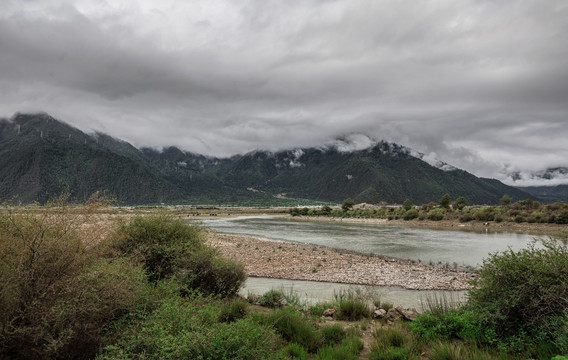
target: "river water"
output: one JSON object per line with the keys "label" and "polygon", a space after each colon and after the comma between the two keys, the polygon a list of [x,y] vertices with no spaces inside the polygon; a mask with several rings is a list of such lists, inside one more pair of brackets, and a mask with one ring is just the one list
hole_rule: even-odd
{"label": "river water", "polygon": [[[489,253],[504,251],[508,249],[518,250],[525,247],[534,238],[529,234],[495,233],[488,230],[483,232],[438,230],[387,225],[357,224],[304,221],[275,216],[255,216],[253,217],[219,218],[201,220],[203,225],[217,232],[230,234],[251,236],[270,240],[287,241],[319,245],[367,254],[371,253],[406,260],[411,260],[422,263],[479,266]],[[333,299],[334,295],[345,289],[358,287],[351,285],[319,282],[258,278],[249,278],[241,290],[241,294],[245,296],[249,293],[260,295],[271,289],[280,289],[286,292],[292,291],[308,303]],[[389,287],[368,287],[380,293],[382,300],[406,307],[413,307],[420,311],[426,298],[433,296],[443,296],[461,301],[465,298],[465,292],[446,292],[418,291]]]}
{"label": "river water", "polygon": [[299,221],[284,217],[270,216],[261,216],[257,217],[246,217],[207,219],[202,221],[203,225],[217,232],[258,237],[267,239],[319,245],[367,254],[371,253],[406,260],[411,260],[427,264],[432,263],[467,265],[475,267],[481,265],[483,260],[490,253],[507,250],[508,247],[518,250],[527,246],[534,236],[525,234],[481,232],[442,230],[386,225],[356,224],[307,221]]}

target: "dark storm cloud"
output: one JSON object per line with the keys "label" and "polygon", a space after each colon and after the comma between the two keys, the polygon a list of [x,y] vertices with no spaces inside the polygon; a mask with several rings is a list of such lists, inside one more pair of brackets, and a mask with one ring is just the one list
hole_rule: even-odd
{"label": "dark storm cloud", "polygon": [[568,8],[563,1],[370,1],[194,1],[151,1],[39,0],[25,2],[8,1],[0,17],[0,115],[8,116],[17,111],[44,111],[83,129],[99,130],[142,146],[176,145],[190,151],[222,156],[258,149],[274,150],[299,146],[316,146],[346,134],[363,133],[375,138],[398,142],[478,175],[506,179],[506,173],[521,172],[529,182],[535,182],[528,173],[567,165],[568,149]]}

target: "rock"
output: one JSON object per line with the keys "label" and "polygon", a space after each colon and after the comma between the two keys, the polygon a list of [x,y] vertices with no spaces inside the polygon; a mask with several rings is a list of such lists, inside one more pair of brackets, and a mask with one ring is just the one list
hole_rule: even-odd
{"label": "rock", "polygon": [[402,316],[402,314],[397,311],[396,308],[393,308],[389,309],[385,317],[386,320],[389,321],[393,321],[393,322],[401,318]]}
{"label": "rock", "polygon": [[415,319],[418,314],[418,312],[414,309],[413,308],[409,309],[405,309],[400,306],[397,306],[397,307],[389,309],[389,310],[386,314],[385,319],[389,321],[393,322],[401,318],[405,320],[412,321]]}
{"label": "rock", "polygon": [[410,321],[414,321],[414,320],[418,314],[418,312],[413,308],[409,308],[411,309],[403,309],[402,315],[404,319]]}
{"label": "rock", "polygon": [[333,317],[333,316],[337,310],[337,308],[335,307],[327,309],[322,313],[322,316],[327,317]]}
{"label": "rock", "polygon": [[385,317],[387,315],[387,311],[383,309],[376,309],[373,314],[373,318],[377,318],[381,319]]}

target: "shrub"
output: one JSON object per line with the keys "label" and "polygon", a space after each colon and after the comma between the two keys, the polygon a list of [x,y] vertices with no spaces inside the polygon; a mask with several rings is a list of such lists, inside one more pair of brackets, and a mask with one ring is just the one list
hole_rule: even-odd
{"label": "shrub", "polygon": [[240,287],[246,279],[246,275],[243,264],[230,259],[222,258],[218,250],[209,247],[205,247],[190,254],[183,262],[179,260],[180,265],[175,278],[180,284],[185,291],[193,289],[197,289],[206,295],[211,294],[226,296],[231,296],[237,293]]}
{"label": "shrub", "polygon": [[323,336],[324,343],[329,345],[338,344],[345,338],[345,331],[340,324],[336,324],[329,326],[323,326],[320,330]]}
{"label": "shrub", "polygon": [[474,213],[474,218],[479,221],[493,221],[495,217],[495,208],[493,207],[488,207],[486,208],[480,209]]}
{"label": "shrub", "polygon": [[446,213],[446,212],[444,209],[440,208],[436,208],[431,210],[428,212],[428,219],[434,221],[438,221],[443,220]]}
{"label": "shrub", "polygon": [[356,321],[365,318],[370,317],[371,312],[367,304],[361,301],[353,299],[346,299],[339,302],[339,308],[337,314],[337,319],[341,320]]}
{"label": "shrub", "polygon": [[87,206],[69,208],[64,196],[51,202],[44,208],[31,212],[9,207],[0,217],[0,298],[0,358],[79,358],[92,357],[104,341],[100,334],[102,327],[119,315],[133,308],[146,288],[143,271],[124,260],[100,259],[100,249],[101,233],[96,225],[96,204],[91,203]]}
{"label": "shrub", "polygon": [[232,322],[236,320],[241,319],[246,315],[248,308],[248,304],[246,301],[239,299],[234,300],[228,305],[223,306],[218,316],[219,322]]}
{"label": "shrub", "polygon": [[427,312],[417,317],[410,325],[414,332],[428,339],[435,340],[466,339],[471,340],[482,339],[481,329],[480,325],[481,321],[474,312],[461,309],[457,309],[435,314],[431,312]]}
{"label": "shrub", "polygon": [[406,220],[411,220],[417,218],[418,218],[419,215],[417,210],[413,209],[406,211],[403,216],[403,219]]}
{"label": "shrub", "polygon": [[141,217],[135,217],[128,223],[119,227],[116,234],[115,247],[124,254],[131,257],[135,261],[143,265],[147,272],[150,282],[170,277],[178,270],[180,261],[184,261],[193,252],[205,246],[201,236],[201,229],[194,225],[190,225],[179,219],[175,219],[164,214]]}
{"label": "shrub", "polygon": [[287,342],[299,344],[310,352],[315,352],[323,344],[323,338],[320,332],[316,330],[314,325],[307,320],[301,313],[292,307],[285,307],[275,311],[265,318],[264,324],[272,325],[278,334],[280,334]]}
{"label": "shrub", "polygon": [[460,217],[459,221],[462,222],[468,222],[473,220],[473,216],[469,213],[465,213]]}
{"label": "shrub", "polygon": [[259,299],[258,302],[261,306],[272,307],[272,308],[277,307],[281,307],[283,306],[284,294],[283,292],[279,290],[271,289],[263,294]]}
{"label": "shrub", "polygon": [[184,293],[189,293],[194,289],[198,289],[204,294],[216,294],[227,296],[235,294],[246,279],[246,275],[243,264],[232,260],[222,258],[217,250],[205,245],[202,236],[202,230],[198,226],[189,224],[182,220],[173,218],[163,214],[135,218],[118,229],[115,236],[114,247],[131,258],[134,262],[142,265],[146,270],[149,281],[156,282],[163,279],[174,278],[179,284]]}
{"label": "shrub", "polygon": [[557,224],[568,224],[568,208],[567,210],[563,210],[561,214],[556,216],[554,222]]}
{"label": "shrub", "polygon": [[553,343],[562,352],[568,351],[557,339],[558,332],[568,332],[557,324],[563,323],[564,328],[568,322],[568,316],[565,311],[568,306],[568,282],[565,277],[568,272],[568,240],[566,235],[536,240],[527,248],[516,252],[511,250],[490,255],[479,269],[474,288],[469,293],[468,308],[477,313],[483,318],[483,325],[499,342],[516,349],[520,349],[536,341],[543,343]]}

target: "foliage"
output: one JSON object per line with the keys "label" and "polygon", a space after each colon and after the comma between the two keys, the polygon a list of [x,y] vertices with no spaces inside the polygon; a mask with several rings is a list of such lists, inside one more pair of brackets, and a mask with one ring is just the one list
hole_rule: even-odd
{"label": "foliage", "polygon": [[159,359],[268,359],[273,357],[273,352],[277,345],[277,336],[271,328],[260,324],[247,317],[229,323],[215,321],[218,317],[219,303],[214,301],[204,304],[200,298],[185,300],[173,297],[165,300],[161,307],[157,309],[137,326],[132,326],[122,339],[114,345],[107,347],[102,355],[98,359],[132,358]]}
{"label": "foliage", "polygon": [[348,211],[352,209],[355,203],[354,203],[353,199],[349,198],[347,198],[342,202],[342,206],[343,211]]}
{"label": "foliage", "polygon": [[217,250],[205,245],[202,238],[201,229],[182,220],[176,219],[164,214],[146,216],[138,216],[120,227],[116,232],[114,246],[123,254],[130,257],[134,262],[142,265],[147,272],[149,281],[154,282],[170,278],[176,278],[184,292],[193,289],[198,289],[205,294],[218,294],[226,296],[235,294],[246,278],[243,264],[232,260],[222,258]]}
{"label": "foliage", "polygon": [[441,208],[437,208],[430,210],[428,213],[428,219],[434,221],[438,221],[443,220],[446,213],[446,210]]}
{"label": "foliage", "polygon": [[346,336],[346,332],[340,324],[331,325],[323,326],[320,330],[324,339],[324,343],[330,345],[339,344]]}
{"label": "foliage", "polygon": [[261,306],[272,307],[281,307],[283,306],[284,294],[283,292],[279,290],[271,289],[263,294],[259,299],[258,302]]}
{"label": "foliage", "polygon": [[440,206],[445,209],[448,209],[450,206],[451,200],[451,196],[447,193],[444,195],[443,195],[439,202]]}
{"label": "foliage", "polygon": [[411,200],[407,198],[403,203],[402,208],[406,211],[407,211],[413,208],[414,205]]}
{"label": "foliage", "polygon": [[565,277],[568,272],[568,256],[567,235],[535,240],[528,248],[515,252],[511,250],[490,255],[479,270],[474,289],[469,292],[468,307],[483,317],[485,327],[494,333],[495,338],[511,347],[518,349],[536,342],[552,343],[562,352],[568,351],[567,343],[562,341],[568,333],[568,315],[566,311],[568,304],[568,282]]}
{"label": "foliage", "polygon": [[487,207],[479,210],[475,212],[473,216],[476,220],[481,221],[493,221],[495,217],[495,208],[493,207]]}
{"label": "foliage", "polygon": [[403,219],[406,220],[412,220],[419,217],[419,214],[417,210],[413,209],[406,211],[403,216]]}
{"label": "foliage", "polygon": [[461,210],[463,210],[467,204],[467,201],[465,197],[461,196],[457,198],[455,204],[456,209]]}
{"label": "foliage", "polygon": [[506,194],[505,195],[504,194],[500,200],[501,207],[502,206],[509,206],[512,202],[512,197]]}
{"label": "foliage", "polygon": [[121,259],[102,259],[101,234],[98,230],[96,211],[100,202],[94,198],[86,207],[69,207],[66,196],[61,196],[37,211],[29,211],[9,206],[0,216],[0,307],[0,358],[10,357],[35,359],[52,358],[85,358],[92,357],[104,341],[100,333],[101,328],[111,320],[126,311],[132,310],[140,300],[141,294],[147,290],[142,270]]}
{"label": "foliage", "polygon": [[272,325],[279,335],[280,334],[287,342],[299,344],[310,352],[316,352],[319,347],[323,344],[323,337],[321,332],[317,331],[315,325],[306,319],[303,314],[292,307],[284,307],[268,315],[264,321],[264,324]]}
{"label": "foliage", "polygon": [[353,299],[345,299],[339,302],[339,306],[337,314],[337,319],[342,320],[352,321],[356,321],[361,319],[370,317],[371,313],[369,306],[365,303],[359,300]]}
{"label": "foliage", "polygon": [[483,335],[479,333],[481,330],[481,318],[474,312],[465,310],[461,309],[450,310],[440,313],[427,312],[416,318],[410,325],[413,331],[423,337],[429,339],[441,339],[445,340],[458,339],[482,339]]}

